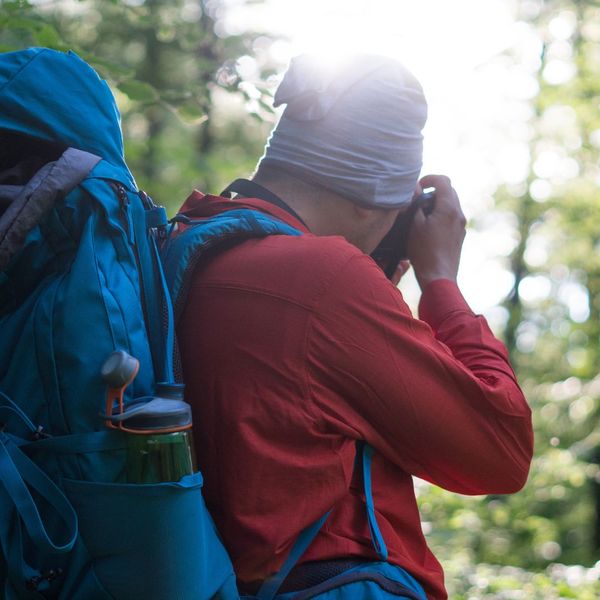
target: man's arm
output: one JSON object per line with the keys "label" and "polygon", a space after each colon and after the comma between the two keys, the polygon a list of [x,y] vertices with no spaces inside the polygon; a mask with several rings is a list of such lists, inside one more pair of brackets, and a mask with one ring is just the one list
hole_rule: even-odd
{"label": "man's arm", "polygon": [[[420,254],[412,252],[411,258],[423,290],[420,312],[424,322],[414,319],[398,291],[367,256],[356,254],[339,273],[313,318],[308,347],[308,378],[325,427],[352,437],[364,438],[389,459],[410,473],[452,490],[464,493],[511,493],[521,488],[527,477],[532,451],[532,438],[530,410],[518,385],[503,345],[494,337],[483,318],[472,313],[454,282],[464,231],[464,219],[456,198],[443,194],[444,186],[451,189],[448,179],[433,182],[430,177],[424,185],[436,185],[438,195],[435,213],[439,210],[436,222],[424,222],[424,215],[415,225],[412,245],[432,244]],[[427,242],[417,237],[420,232],[429,237]]]}

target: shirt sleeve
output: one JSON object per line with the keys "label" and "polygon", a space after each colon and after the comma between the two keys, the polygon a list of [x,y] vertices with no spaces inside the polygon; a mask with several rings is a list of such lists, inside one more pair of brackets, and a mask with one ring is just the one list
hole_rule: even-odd
{"label": "shirt sleeve", "polygon": [[388,459],[409,473],[453,491],[468,494],[511,493],[521,488],[526,481],[532,454],[533,440],[530,410],[510,365],[506,349],[493,335],[484,318],[473,313],[454,282],[441,280],[429,283],[422,296],[419,310],[422,321],[413,317],[400,292],[384,276],[370,258],[364,255],[354,255],[339,272],[323,296],[312,318],[307,345],[307,381],[323,430],[365,440]]}

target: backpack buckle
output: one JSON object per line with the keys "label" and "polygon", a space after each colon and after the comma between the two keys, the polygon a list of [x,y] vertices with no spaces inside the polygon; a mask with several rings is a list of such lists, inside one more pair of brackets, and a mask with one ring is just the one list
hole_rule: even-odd
{"label": "backpack buckle", "polygon": [[38,441],[42,439],[46,439],[54,437],[53,436],[44,432],[43,430],[43,426],[39,425],[38,425],[36,429],[32,434],[32,438],[34,441]]}
{"label": "backpack buckle", "polygon": [[28,591],[37,591],[40,585],[45,581],[49,583],[61,575],[62,575],[63,571],[60,567],[55,569],[51,569],[45,573],[35,576],[31,577],[26,581],[25,586]]}

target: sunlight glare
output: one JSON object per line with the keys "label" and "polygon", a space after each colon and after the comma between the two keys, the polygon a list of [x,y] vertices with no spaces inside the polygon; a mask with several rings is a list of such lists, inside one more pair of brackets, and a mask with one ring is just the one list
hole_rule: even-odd
{"label": "sunlight glare", "polygon": [[[278,40],[268,50],[269,57],[283,66],[294,56],[303,53],[317,54],[325,64],[359,52],[379,54],[396,58],[415,74],[423,86],[429,107],[428,121],[424,131],[424,173],[441,173],[449,175],[460,196],[464,212],[469,217],[487,210],[487,200],[499,184],[524,185],[530,163],[528,121],[532,117],[530,101],[537,92],[536,71],[540,65],[541,41],[528,23],[515,21],[512,11],[515,3],[505,0],[420,0],[416,2],[397,0],[271,0],[251,7],[235,0],[230,0],[229,18],[232,31],[243,25],[248,29],[267,32]],[[465,294],[478,310],[484,311],[498,303],[511,287],[510,277],[497,262],[494,250],[506,251],[495,235],[486,241],[487,250],[481,251],[482,240],[473,241],[466,244],[461,273]],[[570,23],[568,15],[564,14],[553,25],[556,32],[555,42],[561,43]],[[567,77],[558,67],[547,77]],[[574,170],[564,163],[564,178]],[[517,63],[504,53],[509,49],[518,59]],[[270,89],[274,91],[278,78],[273,78]],[[486,284],[481,286],[482,273]]]}

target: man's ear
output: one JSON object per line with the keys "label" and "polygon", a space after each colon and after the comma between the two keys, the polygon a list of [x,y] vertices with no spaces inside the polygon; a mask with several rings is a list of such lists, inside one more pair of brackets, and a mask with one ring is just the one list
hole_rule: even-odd
{"label": "man's ear", "polygon": [[353,211],[356,218],[362,221],[366,220],[372,217],[373,213],[375,212],[374,209],[366,208],[355,203],[352,203]]}
{"label": "man's ear", "polygon": [[357,204],[353,204],[353,209],[355,221],[362,223],[370,222],[372,226],[384,226],[388,230],[392,225],[397,215],[407,209],[394,209],[368,208]]}

